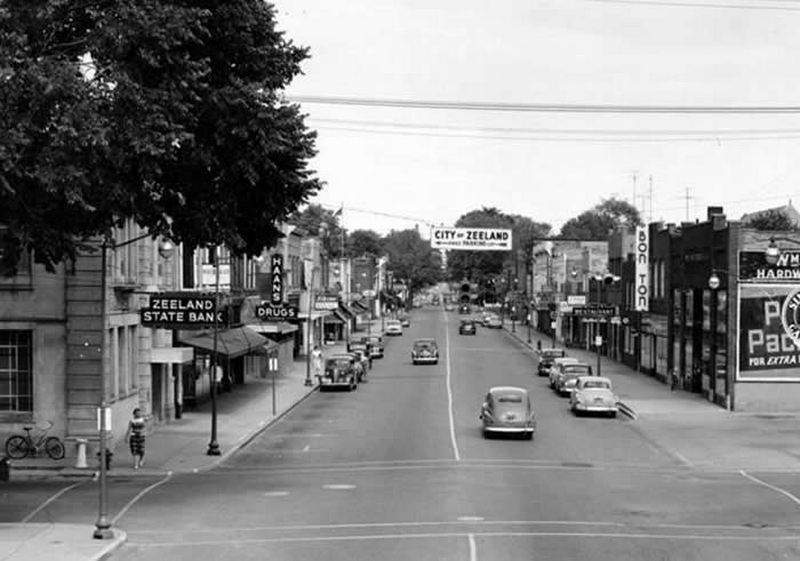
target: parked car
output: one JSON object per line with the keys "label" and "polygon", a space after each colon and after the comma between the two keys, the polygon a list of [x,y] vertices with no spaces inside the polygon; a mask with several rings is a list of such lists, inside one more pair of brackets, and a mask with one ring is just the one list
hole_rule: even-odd
{"label": "parked car", "polygon": [[460,304],[458,310],[459,314],[463,314],[462,315],[471,313],[471,309],[469,304]]}
{"label": "parked car", "polygon": [[559,348],[544,348],[537,352],[538,358],[537,372],[539,376],[546,376],[549,374],[549,370],[555,358],[561,358],[566,357],[566,353],[565,349]]}
{"label": "parked car", "polygon": [[493,433],[519,434],[528,439],[532,438],[536,428],[536,421],[529,394],[527,390],[523,388],[510,386],[497,386],[490,389],[485,398],[479,417],[483,424],[483,433],[484,439]]}
{"label": "parked car", "polygon": [[558,376],[559,372],[558,367],[560,364],[571,363],[576,363],[580,362],[577,358],[573,357],[566,357],[560,357],[554,358],[552,362],[548,371],[549,384],[552,389],[556,389],[558,380]]}
{"label": "parked car", "polygon": [[386,321],[385,326],[385,334],[388,336],[397,336],[402,335],[403,331],[402,325],[400,321],[395,319],[391,319]]}
{"label": "parked car", "polygon": [[475,335],[477,330],[475,322],[472,320],[461,320],[459,327],[459,335]]}
{"label": "parked car", "polygon": [[559,395],[564,396],[568,396],[574,388],[578,378],[582,376],[593,376],[592,367],[584,363],[569,363],[559,365],[558,379],[556,385],[556,390]]}
{"label": "parked car", "polygon": [[413,344],[411,352],[412,363],[416,365],[420,363],[428,363],[437,364],[439,355],[438,344],[434,339],[417,339]]}
{"label": "parked car", "polygon": [[398,318],[403,328],[408,327],[410,327],[410,318],[407,314],[403,314],[398,316]]}
{"label": "parked car", "polygon": [[494,314],[490,314],[485,318],[484,325],[488,328],[494,328],[498,329],[502,328],[502,321],[498,316]]}
{"label": "parked car", "polygon": [[613,393],[611,381],[608,378],[596,376],[580,376],[577,380],[575,387],[570,396],[570,405],[573,412],[577,415],[584,413],[603,413],[615,417],[618,411],[618,397]]}
{"label": "parked car", "polygon": [[370,344],[366,337],[361,338],[352,340],[347,342],[347,352],[353,352],[357,350],[363,351],[369,358],[370,348]]}
{"label": "parked car", "polygon": [[357,389],[357,377],[356,360],[353,355],[345,354],[333,355],[325,360],[324,369],[322,374],[318,375],[320,390],[335,389],[346,389],[350,391]]}
{"label": "parked car", "polygon": [[384,343],[383,338],[379,335],[371,335],[366,338],[368,343],[370,347],[370,358],[384,358]]}
{"label": "parked car", "polygon": [[449,303],[445,303],[444,308],[445,311],[454,311],[455,307],[453,304],[448,302]]}

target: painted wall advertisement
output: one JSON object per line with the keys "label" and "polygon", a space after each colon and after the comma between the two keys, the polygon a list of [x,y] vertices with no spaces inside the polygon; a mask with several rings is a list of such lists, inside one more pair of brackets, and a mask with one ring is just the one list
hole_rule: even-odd
{"label": "painted wall advertisement", "polygon": [[738,381],[800,381],[800,289],[797,285],[775,284],[740,284],[739,312],[740,312]]}

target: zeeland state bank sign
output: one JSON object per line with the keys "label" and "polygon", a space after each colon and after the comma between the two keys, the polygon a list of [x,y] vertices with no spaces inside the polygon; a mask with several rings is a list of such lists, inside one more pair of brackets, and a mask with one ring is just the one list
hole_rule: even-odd
{"label": "zeeland state bank sign", "polygon": [[458,250],[508,251],[512,249],[512,231],[508,229],[456,227],[433,227],[431,233],[431,245],[432,249]]}
{"label": "zeeland state bank sign", "polygon": [[164,293],[154,294],[149,297],[149,306],[141,309],[140,313],[141,325],[149,327],[157,327],[169,329],[202,329],[215,325],[224,325],[226,320],[224,311],[217,309],[217,301],[215,296],[190,292],[181,293]]}

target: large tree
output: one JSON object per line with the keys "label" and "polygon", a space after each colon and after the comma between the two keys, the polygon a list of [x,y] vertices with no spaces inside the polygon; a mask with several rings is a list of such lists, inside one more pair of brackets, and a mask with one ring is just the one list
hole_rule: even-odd
{"label": "large tree", "polygon": [[766,211],[754,214],[743,223],[744,226],[758,230],[767,231],[796,231],[800,229],[787,213],[778,209],[769,209]]}
{"label": "large tree", "polygon": [[356,257],[371,256],[376,258],[380,256],[384,253],[384,249],[383,240],[379,234],[371,230],[366,230],[360,229],[350,233],[347,240],[346,251],[350,257]]}
{"label": "large tree", "polygon": [[613,197],[604,200],[592,208],[569,220],[562,226],[560,236],[567,238],[589,240],[605,239],[612,233],[620,228],[628,228],[641,225],[642,221],[638,210],[628,202]]}
{"label": "large tree", "polygon": [[393,231],[384,237],[383,244],[388,260],[388,265],[393,274],[395,280],[405,282],[409,290],[409,302],[413,300],[413,295],[422,288],[432,285],[442,279],[441,261],[439,252],[431,248],[430,243],[422,239],[416,228],[399,231]]}
{"label": "large tree", "polygon": [[225,244],[236,254],[255,254],[278,239],[276,226],[321,187],[306,164],[313,155],[315,134],[307,129],[298,106],[284,102],[282,91],[300,71],[300,63],[309,55],[277,31],[274,7],[261,0],[6,0],[0,7],[0,165],[0,223],[3,229],[4,264],[12,270],[22,252],[32,250],[36,259],[48,267],[73,256],[89,239],[108,235],[129,217],[145,228],[191,246]]}
{"label": "large tree", "polygon": [[300,211],[295,212],[287,221],[291,224],[297,226],[310,234],[322,236],[331,257],[336,258],[343,256],[346,239],[346,233],[339,223],[340,212],[328,210],[317,204],[309,204]]}

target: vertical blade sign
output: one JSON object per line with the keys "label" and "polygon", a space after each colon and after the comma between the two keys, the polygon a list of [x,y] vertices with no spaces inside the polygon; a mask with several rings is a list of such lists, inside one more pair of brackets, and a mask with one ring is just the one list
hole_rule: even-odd
{"label": "vertical blade sign", "polygon": [[635,253],[636,257],[635,270],[635,311],[649,311],[649,293],[650,289],[649,268],[649,232],[647,227],[636,227],[636,242]]}
{"label": "vertical blade sign", "polygon": [[283,300],[283,290],[284,286],[283,282],[283,255],[279,254],[273,254],[271,257],[271,273],[272,277],[271,292],[271,304],[274,306],[278,306],[282,304]]}

